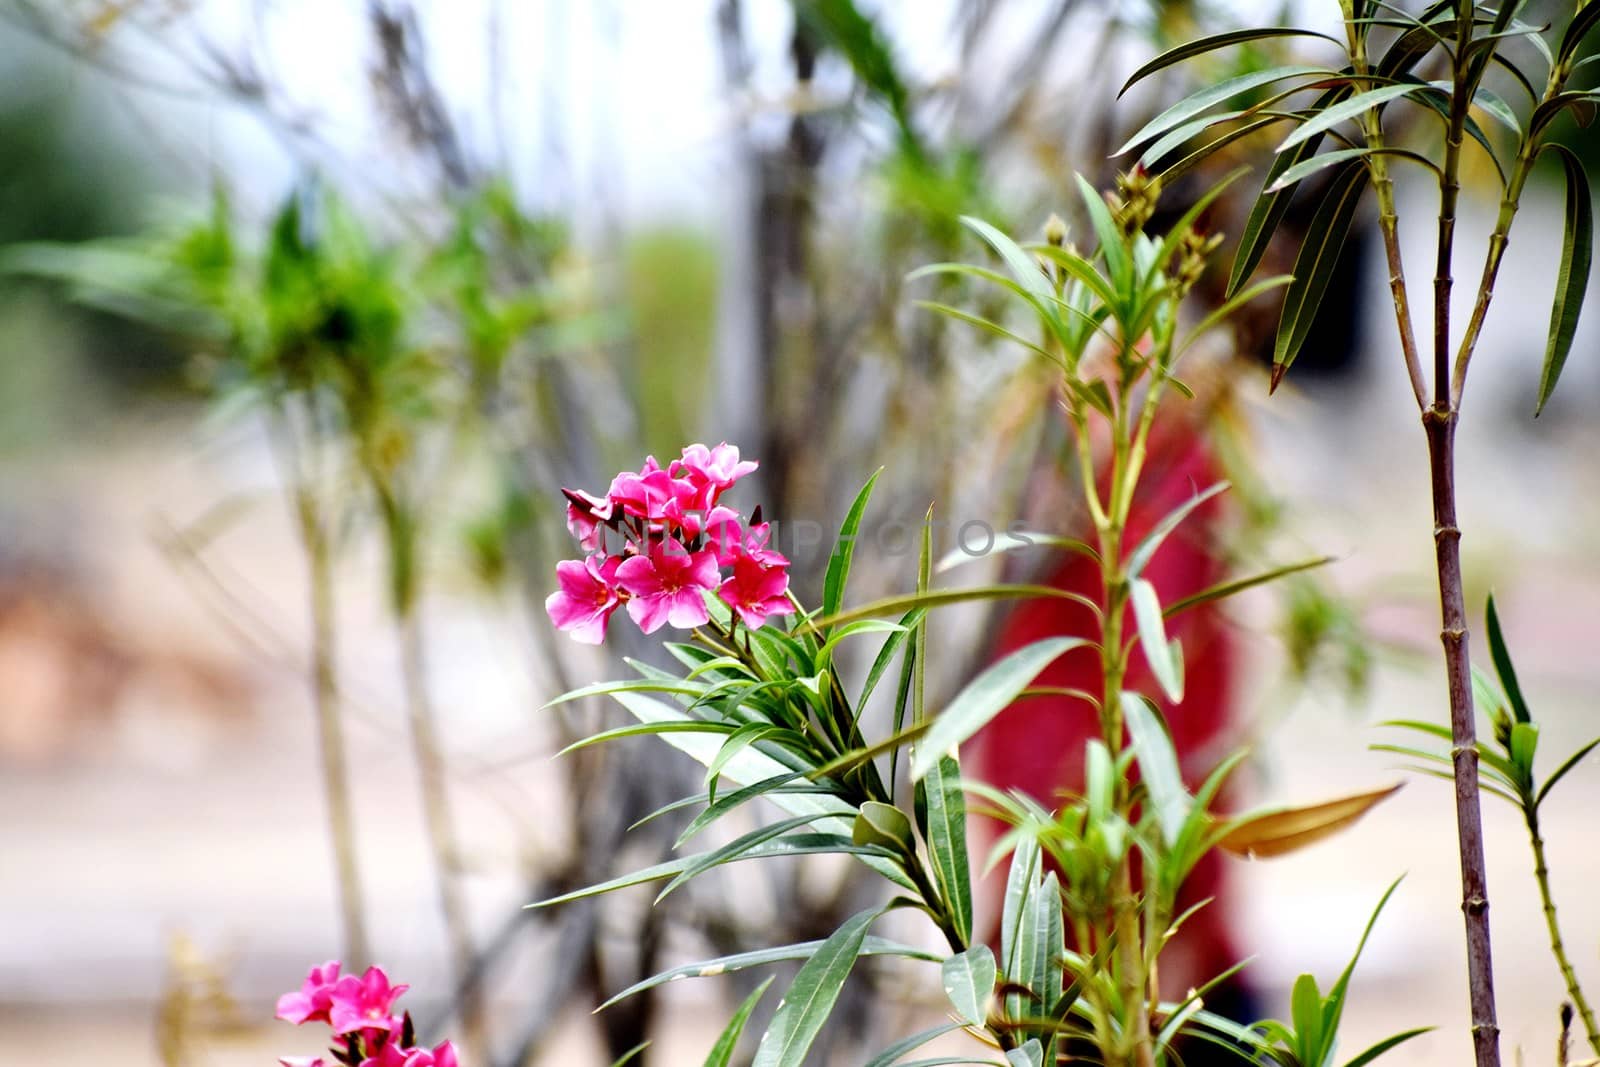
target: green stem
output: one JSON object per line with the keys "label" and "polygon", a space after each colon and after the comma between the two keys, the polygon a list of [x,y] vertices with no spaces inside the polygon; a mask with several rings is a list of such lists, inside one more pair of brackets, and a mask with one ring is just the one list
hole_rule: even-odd
{"label": "green stem", "polygon": [[1562,975],[1569,998],[1576,1008],[1582,1022],[1589,1043],[1596,1056],[1600,1058],[1600,1032],[1593,1012],[1583,993],[1578,978],[1567,954],[1559,926],[1556,906],[1554,902],[1550,884],[1544,844],[1540,831],[1536,809],[1526,808],[1525,817],[1535,862],[1534,874],[1539,890],[1552,951]]}
{"label": "green stem", "polygon": [[[1476,348],[1493,295],[1504,253],[1509,243],[1510,231],[1520,205],[1520,197],[1538,156],[1542,143],[1536,131],[1532,131],[1521,144],[1503,195],[1489,244],[1473,310],[1457,352],[1450,394],[1452,406],[1460,409],[1468,366]],[[1563,91],[1570,70],[1559,64],[1552,68],[1541,103],[1547,102]]]}
{"label": "green stem", "polygon": [[[1379,109],[1373,108],[1363,113],[1361,120],[1367,146],[1379,150],[1365,158],[1379,209],[1379,225],[1385,251],[1392,300],[1408,377],[1419,409],[1427,405],[1427,391],[1416,340],[1400,243],[1393,181],[1389,173],[1387,156],[1380,150],[1386,146]],[[1370,65],[1366,50],[1366,30],[1355,23],[1353,10],[1348,0],[1342,1],[1353,72],[1361,79],[1370,73]]]}

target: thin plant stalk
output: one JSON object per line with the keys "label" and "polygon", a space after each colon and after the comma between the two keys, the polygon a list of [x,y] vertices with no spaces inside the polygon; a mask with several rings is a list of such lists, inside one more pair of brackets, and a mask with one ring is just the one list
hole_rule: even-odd
{"label": "thin plant stalk", "polygon": [[1595,1025],[1594,1012],[1578,981],[1578,974],[1568,956],[1566,943],[1561,936],[1561,924],[1557,918],[1555,897],[1550,893],[1550,866],[1544,856],[1544,837],[1539,831],[1539,814],[1536,809],[1524,807],[1523,814],[1528,824],[1528,841],[1533,847],[1533,880],[1539,883],[1539,902],[1544,911],[1544,926],[1550,933],[1550,953],[1556,957],[1556,965],[1561,968],[1561,980],[1566,984],[1567,994],[1583,1023],[1583,1032],[1596,1056],[1600,1058],[1600,1028]]}
{"label": "thin plant stalk", "polygon": [[[460,888],[460,847],[455,832],[446,773],[430,691],[424,630],[418,603],[418,539],[416,526],[402,503],[375,466],[367,465],[378,503],[389,558],[391,615],[399,651],[409,734],[418,773],[419,791],[426,833],[436,872],[438,898],[455,978],[461,983],[471,972],[475,954],[467,912]],[[481,1011],[476,989],[464,987],[462,1019],[469,1040],[482,1052]]]}
{"label": "thin plant stalk", "polygon": [[311,631],[310,682],[318,731],[319,755],[328,814],[346,962],[353,968],[371,961],[370,946],[366,930],[350,782],[343,728],[337,661],[337,627],[334,566],[328,519],[323,513],[314,480],[299,462],[305,451],[284,416],[279,422],[280,464],[288,481],[297,534],[307,565],[308,606]]}

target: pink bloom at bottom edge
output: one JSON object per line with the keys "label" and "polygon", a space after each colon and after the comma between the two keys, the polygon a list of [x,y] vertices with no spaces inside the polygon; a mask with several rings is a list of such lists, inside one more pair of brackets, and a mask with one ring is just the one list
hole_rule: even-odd
{"label": "pink bloom at bottom edge", "polygon": [[326,1067],[326,1061],[321,1057],[280,1057],[278,1061],[281,1067]]}
{"label": "pink bloom at bottom edge", "polygon": [[627,603],[628,613],[646,634],[653,633],[666,623],[683,630],[703,625],[710,619],[702,593],[715,588],[719,574],[715,553],[708,548],[692,553],[675,542],[666,542],[652,547],[648,556],[633,556],[623,561],[616,571],[617,585],[631,596]]}
{"label": "pink bloom at bottom edge", "polygon": [[320,966],[311,968],[300,990],[284,994],[278,999],[276,1007],[276,1018],[298,1025],[311,1021],[327,1022],[332,1004],[332,990],[340,977],[341,961],[331,960]]}
{"label": "pink bloom at bottom edge", "polygon": [[757,629],[764,625],[769,616],[788,614],[792,609],[786,595],[789,584],[786,566],[767,562],[756,556],[741,556],[733,561],[733,574],[721,583],[717,593],[750,628]]}
{"label": "pink bloom at bottom edge", "polygon": [[394,1043],[386,1044],[377,1056],[362,1061],[361,1067],[459,1067],[459,1060],[451,1041],[445,1041],[431,1050],[420,1048],[399,1049]]}
{"label": "pink bloom at bottom edge", "polygon": [[557,572],[560,589],[546,598],[547,614],[559,629],[570,632],[575,641],[597,645],[602,643],[610,616],[620,603],[615,584],[615,576],[621,563],[620,556],[603,560],[592,556],[582,561],[569,560],[558,563]]}

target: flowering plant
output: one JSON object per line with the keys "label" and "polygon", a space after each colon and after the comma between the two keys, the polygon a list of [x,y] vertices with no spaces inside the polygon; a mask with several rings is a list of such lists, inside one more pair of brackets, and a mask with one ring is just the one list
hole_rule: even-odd
{"label": "flowering plant", "polygon": [[[300,989],[280,996],[275,1017],[297,1025],[318,1022],[328,1024],[334,1036],[330,1054],[334,1062],[353,1067],[459,1067],[458,1056],[450,1040],[431,1049],[417,1046],[410,1012],[395,1014],[394,1003],[410,987],[393,984],[382,968],[372,965],[360,976],[341,973],[341,961],[333,960],[311,969]],[[282,1067],[329,1067],[324,1057],[281,1057]]]}
{"label": "flowering plant", "polygon": [[[1177,376],[1182,354],[1237,306],[1288,279],[1257,283],[1187,330],[1178,309],[1217,242],[1196,227],[1214,192],[1162,236],[1146,235],[1158,187],[1136,172],[1109,201],[1082,181],[1083,204],[1099,248],[1080,254],[1054,225],[1042,244],[1022,246],[981,220],[966,220],[1009,270],[943,263],[919,272],[978,278],[1016,296],[1039,325],[1039,342],[969,313],[934,307],[1026,346],[1055,367],[1092,526],[1090,542],[1057,537],[1017,539],[1084,555],[1100,573],[1098,596],[1052,586],[1017,585],[935,588],[932,509],[923,528],[916,591],[847,609],[845,601],[855,547],[877,476],[856,495],[833,544],[816,609],[803,609],[758,512],[746,521],[719,499],[753,465],[729,445],[686,447],[680,460],[618,475],[604,498],[567,490],[569,527],[589,556],[562,564],[547,607],[553,621],[581,641],[598,642],[618,605],[648,634],[670,624],[691,638],[666,644],[682,673],[634,662],[640,678],[581,687],[553,703],[608,694],[640,720],[576,745],[653,733],[708,766],[704,793],[651,815],[704,805],[677,839],[681,847],[758,797],[784,813],[712,847],[543,902],[549,904],[664,880],[658,899],[732,862],[822,853],[852,855],[894,887],[890,898],[850,917],[826,939],[729,955],[670,970],[619,992],[612,1002],[680,977],[710,975],[787,960],[804,961],[757,1045],[756,1067],[800,1067],[820,1034],[858,958],[872,954],[939,964],[952,1021],[901,1041],[872,1063],[884,1066],[945,1033],[964,1029],[1017,1067],[1080,1057],[1131,1067],[1172,1062],[1206,1038],[1257,1060],[1321,1066],[1331,1054],[1351,969],[1323,996],[1307,975],[1292,1019],[1246,1026],[1206,1010],[1205,995],[1238,967],[1205,978],[1175,1000],[1158,982],[1158,958],[1191,911],[1178,903],[1186,880],[1209,852],[1278,855],[1349,825],[1386,793],[1351,797],[1312,808],[1225,815],[1214,801],[1243,752],[1220,761],[1192,791],[1179,767],[1166,719],[1184,699],[1183,647],[1167,633],[1169,619],[1322,560],[1283,566],[1166,600],[1147,566],[1173,532],[1227,485],[1197,491],[1141,535],[1129,517],[1164,394],[1189,391]],[[1098,691],[1073,690],[1100,725],[1084,749],[1085,785],[1054,808],[963,778],[959,748],[1015,701],[1049,691],[1035,680],[1062,656],[1087,657],[1100,669]],[[966,601],[1062,597],[1089,609],[1099,631],[1042,637],[1004,655],[939,707],[927,691],[928,630],[935,608]],[[967,832],[969,794],[1011,825],[989,862],[1010,860],[998,937],[992,945],[976,914]],[[945,942],[939,953],[869,934],[890,910],[920,912]],[[766,984],[740,1006],[704,1063],[727,1067]],[[875,698],[889,705],[889,733],[871,738],[863,716]],[[858,682],[845,652],[874,638],[880,642]],[[1157,690],[1144,694],[1129,667],[1137,650]],[[1409,1031],[1351,1061],[1365,1063],[1420,1031]]]}

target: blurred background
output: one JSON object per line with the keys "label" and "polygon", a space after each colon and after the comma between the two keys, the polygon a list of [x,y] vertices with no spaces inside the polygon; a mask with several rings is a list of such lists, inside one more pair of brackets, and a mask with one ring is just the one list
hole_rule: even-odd
{"label": "blurred background", "polygon": [[[1206,32],[1291,17],[1336,25],[1336,5],[1035,0],[342,0],[0,0],[0,1043],[8,1063],[224,1066],[317,1052],[316,1036],[270,1021],[272,1000],[327,957],[374,958],[405,982],[426,1037],[463,1036],[477,1065],[604,1064],[649,1037],[649,1064],[697,1063],[751,977],[680,984],[591,1016],[595,1004],[658,968],[727,951],[823,936],[875,889],[842,867],[735,872],[650,910],[648,891],[547,912],[522,905],[660,859],[680,824],[628,825],[700,781],[690,763],[647,737],[552,760],[562,745],[618,718],[614,708],[542,705],[649,649],[620,635],[602,653],[554,634],[541,608],[568,545],[559,486],[598,490],[644,455],[726,438],[763,463],[751,494],[769,516],[835,526],[864,478],[884,465],[872,524],[917,522],[932,499],[945,517],[1071,529],[1048,372],[990,337],[915,306],[922,298],[999,315],[993,294],[905,275],[926,263],[984,255],[956,218],[969,213],[1031,238],[1055,210],[1081,231],[1071,174],[1110,186],[1121,141],[1186,87],[1296,54],[1264,44],[1173,71],[1116,100],[1126,75],[1157,50]],[[1406,777],[1373,743],[1385,717],[1444,719],[1424,446],[1394,343],[1374,218],[1353,232],[1316,331],[1283,390],[1265,398],[1276,304],[1263,298],[1198,360],[1193,426],[1235,481],[1237,501],[1212,548],[1223,560],[1337,555],[1334,566],[1240,600],[1225,621],[1244,651],[1224,714],[1253,749],[1247,792],[1256,800],[1310,801]],[[1600,733],[1600,465],[1600,311],[1586,315],[1558,396],[1532,419],[1562,215],[1559,176],[1542,175],[1525,199],[1466,405],[1461,471],[1469,604],[1492,589],[1553,752]],[[1420,777],[1344,836],[1281,860],[1237,865],[1224,901],[1263,1012],[1281,1012],[1295,973],[1336,974],[1384,885],[1407,872],[1355,977],[1347,1049],[1415,1024],[1441,1028],[1408,1047],[1411,1062],[1462,1062],[1469,1041],[1449,787]],[[1560,995],[1516,812],[1486,804],[1504,1043],[1540,1063],[1554,1044]],[[1598,769],[1576,772],[1545,824],[1569,946],[1586,978],[1600,975]],[[827,1063],[852,1064],[942,1008],[932,973],[866,966],[829,1030]],[[944,620],[937,684],[947,694],[982,663],[995,620],[974,609]],[[1460,273],[1473,279],[1498,197],[1481,156],[1468,174]],[[869,541],[851,595],[862,600],[908,587],[914,563],[886,537]],[[1272,143],[1250,137],[1165,190],[1174,217],[1233,163],[1261,161]],[[1435,208],[1423,188],[1401,201],[1409,260],[1426,264]],[[1302,191],[1263,270],[1286,272],[1319,190]],[[1261,178],[1250,175],[1214,213],[1216,229],[1236,236]],[[796,552],[798,591],[813,598],[825,556]],[[1567,143],[1600,164],[1600,138],[1574,126]],[[1231,241],[1208,286],[1220,295]]]}

